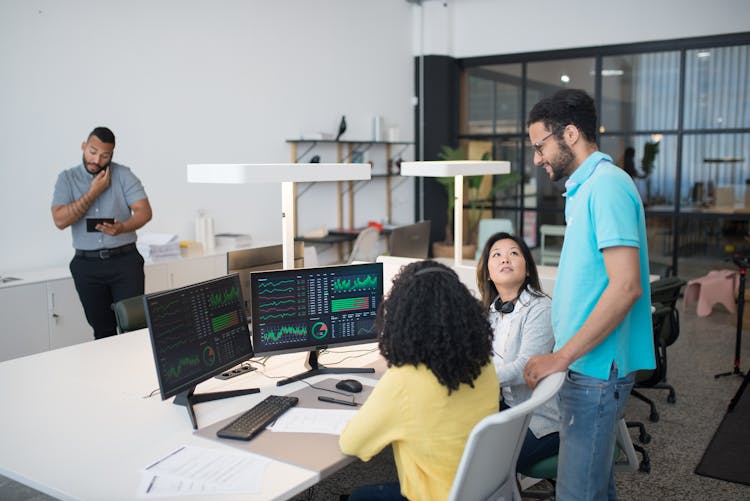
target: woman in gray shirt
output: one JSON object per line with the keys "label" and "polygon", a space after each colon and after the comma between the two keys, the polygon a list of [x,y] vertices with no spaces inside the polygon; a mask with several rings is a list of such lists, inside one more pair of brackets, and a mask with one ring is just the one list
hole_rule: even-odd
{"label": "woman in gray shirt", "polygon": [[[477,282],[481,295],[481,300],[494,333],[493,350],[493,360],[501,387],[501,410],[518,404],[528,399],[533,394],[523,378],[523,370],[527,362],[532,356],[551,352],[554,342],[551,320],[551,299],[541,291],[536,265],[529,249],[523,239],[501,231],[488,239],[477,266]],[[557,454],[559,443],[559,413],[556,399],[552,399],[533,413],[517,464],[517,470],[523,470],[545,458]]]}

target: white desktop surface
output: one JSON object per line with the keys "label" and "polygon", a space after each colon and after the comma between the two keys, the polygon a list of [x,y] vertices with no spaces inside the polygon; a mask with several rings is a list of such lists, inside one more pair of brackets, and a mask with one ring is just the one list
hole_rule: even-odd
{"label": "white desktop surface", "polygon": [[[143,398],[158,387],[148,331],[143,330],[0,363],[0,398],[3,404],[0,414],[0,473],[60,499],[113,500],[136,498],[142,469],[182,445],[237,449],[194,435],[186,409],[156,396]],[[271,393],[287,394],[305,387],[303,382],[276,388],[272,380],[254,371],[227,381],[211,380],[199,385],[196,393],[261,386],[262,393],[197,404],[195,410],[199,426],[204,427],[245,410]],[[286,499],[317,483],[321,477],[318,472],[273,460],[265,473],[261,494],[222,495],[221,500],[253,500]],[[273,357],[273,371],[281,375],[292,375],[302,370],[303,353]],[[190,496],[190,500],[215,499],[210,496]]]}

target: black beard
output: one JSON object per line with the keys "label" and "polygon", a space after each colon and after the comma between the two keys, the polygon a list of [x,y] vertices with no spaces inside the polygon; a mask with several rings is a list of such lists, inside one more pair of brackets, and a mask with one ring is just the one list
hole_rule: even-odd
{"label": "black beard", "polygon": [[95,172],[92,173],[87,167],[87,163],[86,160],[85,155],[86,154],[82,155],[82,162],[87,173],[88,172],[90,175],[95,176],[98,174],[102,171],[108,168],[111,163],[111,160],[108,162],[103,166],[99,166],[99,169]]}
{"label": "black beard", "polygon": [[570,175],[569,171],[574,159],[572,151],[562,140],[558,140],[558,147],[559,151],[557,156],[554,161],[549,163],[551,169],[553,174],[551,180],[555,182],[562,180]]}

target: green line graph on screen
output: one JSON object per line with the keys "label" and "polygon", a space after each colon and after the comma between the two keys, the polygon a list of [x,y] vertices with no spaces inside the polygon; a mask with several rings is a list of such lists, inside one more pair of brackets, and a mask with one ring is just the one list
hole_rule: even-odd
{"label": "green line graph on screen", "polygon": [[239,287],[234,286],[229,289],[221,292],[215,293],[209,295],[209,303],[212,308],[222,307],[228,304],[235,303],[239,300]]}
{"label": "green line graph on screen", "polygon": [[165,375],[170,380],[174,380],[183,377],[183,372],[189,372],[189,370],[201,366],[201,357],[198,355],[191,355],[189,356],[184,356],[179,358],[174,365],[166,368]]}
{"label": "green line graph on screen", "polygon": [[377,275],[360,275],[358,276],[353,276],[346,278],[336,278],[332,284],[332,292],[347,292],[374,289],[378,286],[378,279]]}
{"label": "green line graph on screen", "polygon": [[260,296],[267,295],[265,296],[286,292],[293,292],[295,288],[296,279],[285,279],[276,281],[270,280],[258,283],[258,292]]}
{"label": "green line graph on screen", "polygon": [[181,316],[182,312],[182,298],[174,299],[165,304],[159,303],[154,303],[152,306],[152,314],[163,322],[168,322],[172,320],[172,318]]}
{"label": "green line graph on screen", "polygon": [[308,330],[306,324],[291,324],[272,327],[263,327],[261,330],[261,339],[268,344],[281,343],[292,341],[298,341],[307,337]]}

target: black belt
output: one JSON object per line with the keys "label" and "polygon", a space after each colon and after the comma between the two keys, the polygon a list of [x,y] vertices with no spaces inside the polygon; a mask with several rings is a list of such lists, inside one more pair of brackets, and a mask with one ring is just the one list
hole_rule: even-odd
{"label": "black belt", "polygon": [[120,255],[128,254],[137,250],[136,244],[133,243],[110,249],[88,250],[80,250],[76,249],[75,254],[78,257],[82,257],[88,259],[108,259]]}

